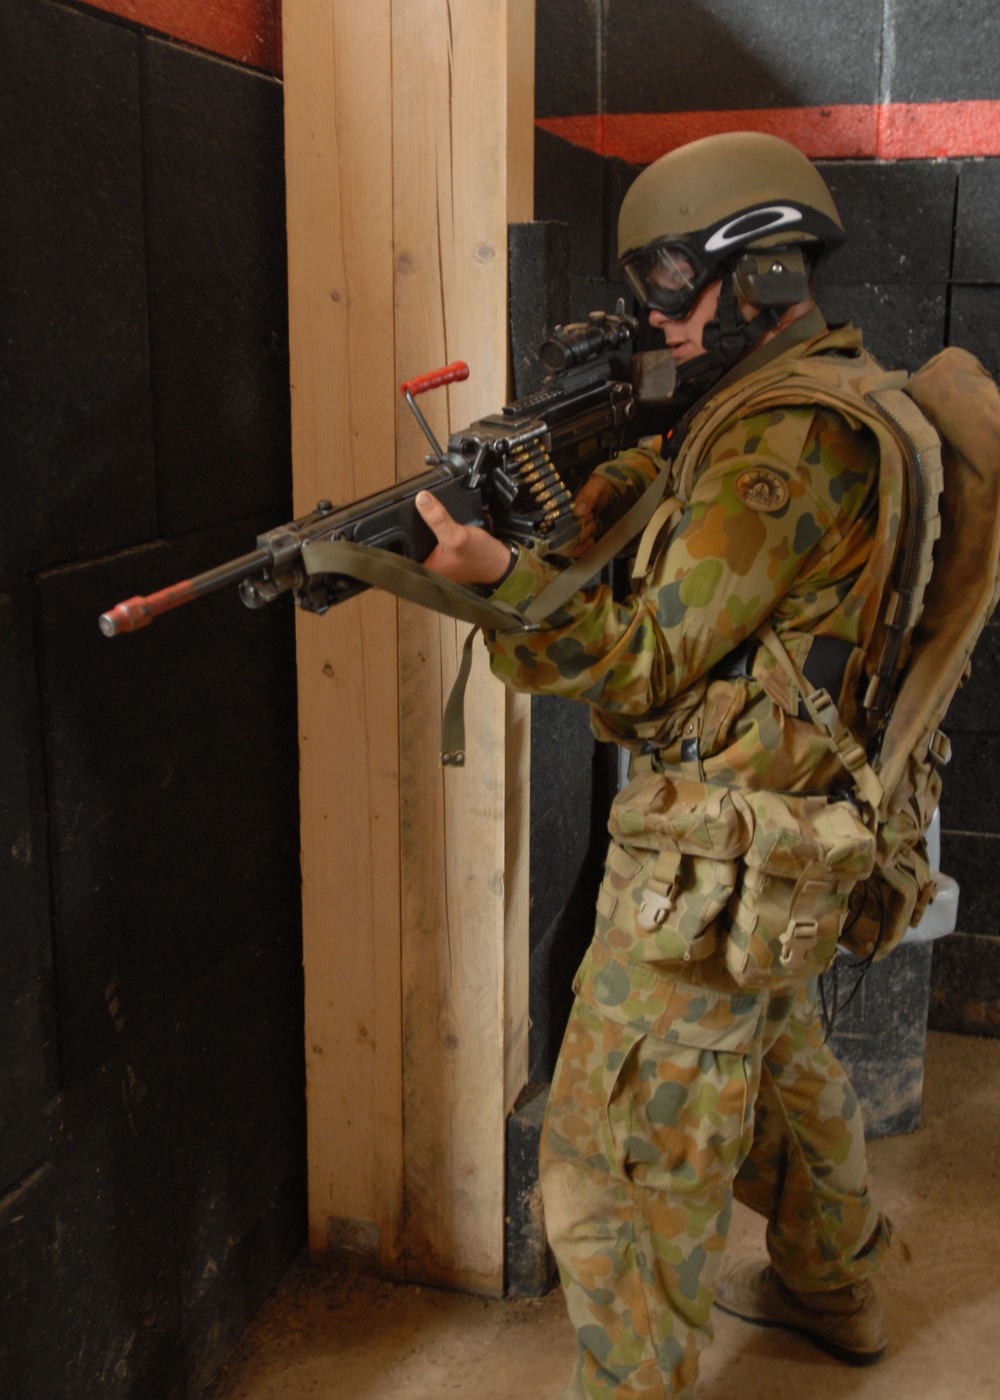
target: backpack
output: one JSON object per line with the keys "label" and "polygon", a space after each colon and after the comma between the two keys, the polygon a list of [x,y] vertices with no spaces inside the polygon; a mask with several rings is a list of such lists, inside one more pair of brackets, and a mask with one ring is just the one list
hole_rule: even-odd
{"label": "backpack", "polygon": [[[790,714],[801,702],[850,775],[856,805],[874,853],[861,872],[834,871],[830,851],[819,862],[846,896],[838,943],[867,961],[885,956],[918,921],[936,892],[924,837],[938,803],[951,745],[939,728],[955,693],[971,671],[970,655],[1000,596],[1000,390],[983,366],[964,349],[947,348],[914,374],[887,371],[868,353],[851,349],[846,327],[823,335],[790,363],[766,363],[727,385],[688,424],[670,481],[676,495],[665,501],[665,481],[657,478],[633,509],[642,525],[625,516],[589,554],[564,571],[531,606],[542,617],[578,585],[580,575],[627,540],[639,538],[632,575],[642,574],[675,510],[689,499],[698,466],[715,436],[738,415],[795,404],[828,406],[874,433],[880,449],[878,520],[869,557],[854,588],[867,621],[868,643],[853,659],[851,692],[834,698],[805,679],[803,653],[794,659],[768,623],[755,634],[776,660],[775,674],[761,683]],[[790,913],[788,927],[776,941],[766,918],[755,919],[767,946],[735,950],[731,968],[738,981],[767,981],[788,959],[788,930],[799,926]],[[618,803],[628,820],[619,837],[640,846],[645,796],[625,790]],[[655,873],[642,887],[665,907],[675,896],[656,892],[668,883]],[[864,748],[837,710],[837,700],[851,703],[850,721],[868,737]],[[692,842],[665,837],[670,861]],[[788,825],[776,809],[764,815],[763,827]],[[841,839],[830,849],[839,858],[854,849]],[[803,843],[820,851],[823,840]]]}
{"label": "backpack", "polygon": [[[912,375],[884,372],[870,356],[864,356],[861,375],[817,356],[800,359],[790,375],[764,372],[740,396],[744,408],[799,401],[826,404],[874,429],[882,447],[879,518],[868,567],[879,587],[879,613],[864,659],[866,687],[861,707],[867,716],[868,748],[863,752],[825,691],[814,691],[769,625],[759,632],[853,778],[866,820],[877,838],[873,872],[855,885],[839,943],[864,959],[881,958],[900,942],[908,927],[919,922],[936,889],[928,861],[925,834],[939,800],[950,744],[940,727],[954,695],[970,674],[972,651],[1000,596],[1000,389],[980,363],[964,349],[947,348]],[[887,451],[887,432],[898,451]]]}
{"label": "backpack", "polygon": [[924,540],[932,546],[932,566],[908,624],[895,677],[881,677],[887,713],[876,724],[876,745],[869,762],[884,792],[876,814],[876,863],[872,875],[856,886],[840,943],[863,958],[879,958],[899,943],[909,926],[918,923],[935,890],[923,837],[942,792],[941,770],[950,759],[950,744],[940,727],[955,693],[971,673],[971,654],[1000,596],[1000,389],[975,357],[960,348],[946,348],[893,391],[917,407],[940,441],[941,485],[936,521],[918,520]]}

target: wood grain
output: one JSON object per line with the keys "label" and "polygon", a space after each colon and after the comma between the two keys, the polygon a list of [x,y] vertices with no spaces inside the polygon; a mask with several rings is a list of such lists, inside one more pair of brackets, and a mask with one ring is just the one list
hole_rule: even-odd
{"label": "wood grain", "polygon": [[[440,719],[467,628],[371,592],[322,618],[300,617],[298,636],[310,1156],[310,1239],[317,1256],[334,1240],[377,1255],[381,1272],[496,1294],[503,1286],[504,1120],[525,1079],[527,1060],[527,703],[492,680],[481,641],[467,695],[467,766],[442,770],[438,763]],[[459,357],[470,362],[470,380],[426,394],[421,404],[440,439],[508,398],[507,221],[531,217],[533,5],[524,0],[286,0],[284,22],[294,464],[297,513],[323,495],[345,500],[422,470],[426,443],[396,390],[397,383]]]}

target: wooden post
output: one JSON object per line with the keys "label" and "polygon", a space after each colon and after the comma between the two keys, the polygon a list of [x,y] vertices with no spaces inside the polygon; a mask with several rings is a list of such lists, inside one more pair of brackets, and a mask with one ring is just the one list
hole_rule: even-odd
{"label": "wooden post", "polygon": [[[440,769],[437,731],[465,628],[371,591],[320,619],[303,614],[298,624],[311,1247],[316,1258],[343,1251],[366,1257],[387,1274],[499,1294],[503,1287],[503,1123],[527,1072],[527,705],[490,678],[481,642],[467,696],[467,767]],[[507,222],[531,217],[533,5],[521,0],[284,0],[284,31],[293,451],[297,514],[324,496],[346,501],[421,470],[426,446],[398,393],[397,382],[457,357],[470,362],[470,380],[421,400],[439,436],[499,406],[507,396]]]}

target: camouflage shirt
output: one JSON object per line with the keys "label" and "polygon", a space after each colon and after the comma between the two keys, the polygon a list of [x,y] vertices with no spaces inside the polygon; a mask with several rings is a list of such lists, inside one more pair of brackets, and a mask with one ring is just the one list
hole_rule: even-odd
{"label": "camouflage shirt", "polygon": [[[628,451],[601,469],[612,491],[614,513],[620,514],[659,470],[692,479],[689,496],[656,543],[647,573],[622,602],[603,584],[579,592],[537,632],[490,635],[493,670],[513,689],[564,696],[590,704],[595,734],[635,750],[655,746],[666,764],[679,762],[684,735],[698,734],[704,776],[722,782],[780,788],[818,786],[837,772],[837,761],[809,722],[795,718],[783,672],[762,648],[748,678],[725,678],[725,657],[769,618],[791,653],[800,660],[813,635],[826,635],[863,648],[872,613],[855,589],[870,551],[878,510],[878,445],[871,431],[824,406],[777,407],[727,421],[699,461],[666,463],[648,444]],[[554,565],[525,549],[493,597],[523,608],[552,576]],[[786,351],[789,362],[827,347],[860,347],[860,334],[850,327]]]}

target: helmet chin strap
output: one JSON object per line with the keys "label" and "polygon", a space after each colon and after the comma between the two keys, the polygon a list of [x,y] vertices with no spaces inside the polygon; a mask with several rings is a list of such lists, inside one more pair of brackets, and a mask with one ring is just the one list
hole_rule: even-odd
{"label": "helmet chin strap", "polygon": [[762,308],[755,317],[749,320],[744,317],[734,287],[732,272],[727,269],[723,272],[716,317],[704,326],[702,338],[704,353],[681,364],[677,370],[678,392],[683,389],[685,402],[701,397],[768,332],[780,323],[780,311],[773,307]]}

